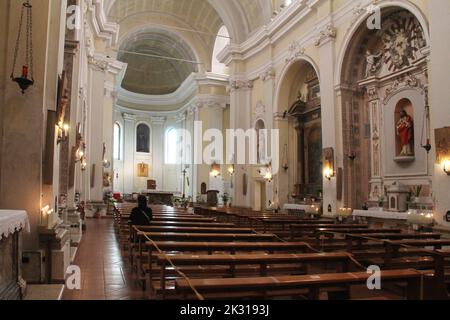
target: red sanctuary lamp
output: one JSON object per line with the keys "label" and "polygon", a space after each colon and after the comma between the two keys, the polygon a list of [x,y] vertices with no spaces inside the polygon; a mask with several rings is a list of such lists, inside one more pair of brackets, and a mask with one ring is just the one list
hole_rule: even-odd
{"label": "red sanctuary lamp", "polygon": [[[33,54],[32,31],[32,5],[30,4],[30,0],[23,3],[20,19],[16,45],[14,52],[14,56],[13,65],[11,73],[11,79],[18,84],[23,95],[27,89],[34,84],[33,73]],[[26,16],[26,34],[25,45],[26,43],[25,61],[22,67],[22,73],[20,77],[15,77],[14,74],[19,53],[22,33],[22,28],[25,14]]]}

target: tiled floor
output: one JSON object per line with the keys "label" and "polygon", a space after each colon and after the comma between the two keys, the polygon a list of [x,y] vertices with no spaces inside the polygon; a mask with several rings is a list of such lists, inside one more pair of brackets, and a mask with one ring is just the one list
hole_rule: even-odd
{"label": "tiled floor", "polygon": [[81,271],[81,290],[75,290],[71,291],[66,289],[63,299],[66,300],[138,300],[147,298],[146,294],[132,276],[128,260],[122,257],[115,234],[112,219],[89,219],[87,222],[87,230],[82,241],[75,260],[74,264],[80,267]]}

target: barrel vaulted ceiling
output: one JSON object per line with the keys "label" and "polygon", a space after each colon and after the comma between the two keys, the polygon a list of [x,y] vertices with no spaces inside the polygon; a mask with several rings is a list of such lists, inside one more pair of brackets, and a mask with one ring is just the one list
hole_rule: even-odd
{"label": "barrel vaulted ceiling", "polygon": [[[228,29],[232,43],[239,43],[245,41],[249,35],[270,20],[272,12],[271,0],[104,0],[105,13],[111,21],[118,23],[121,29],[118,59],[128,63],[127,72],[122,83],[122,88],[135,93],[153,95],[162,95],[175,92],[191,73],[202,70],[209,71],[217,33],[224,24]],[[170,57],[174,59],[159,59],[153,56]],[[198,64],[190,62],[195,60]]]}

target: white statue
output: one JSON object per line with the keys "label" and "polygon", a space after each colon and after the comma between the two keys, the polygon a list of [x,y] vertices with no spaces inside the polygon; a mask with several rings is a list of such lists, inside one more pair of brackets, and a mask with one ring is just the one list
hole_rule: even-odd
{"label": "white statue", "polygon": [[365,77],[369,77],[378,71],[378,70],[381,65],[380,57],[381,58],[383,54],[383,52],[382,51],[377,54],[372,54],[371,50],[367,50],[366,53],[366,61],[367,63],[366,68],[366,72]]}

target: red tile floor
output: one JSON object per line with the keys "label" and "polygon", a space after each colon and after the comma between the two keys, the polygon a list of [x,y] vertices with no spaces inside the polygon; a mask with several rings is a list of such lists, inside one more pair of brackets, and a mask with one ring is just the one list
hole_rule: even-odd
{"label": "red tile floor", "polygon": [[149,295],[144,292],[139,284],[133,277],[128,259],[122,256],[115,233],[112,219],[90,219],[86,221],[87,226],[87,230],[81,243],[75,260],[73,264],[79,266],[81,270],[81,290],[65,290],[63,300],[138,300],[147,299]]}

